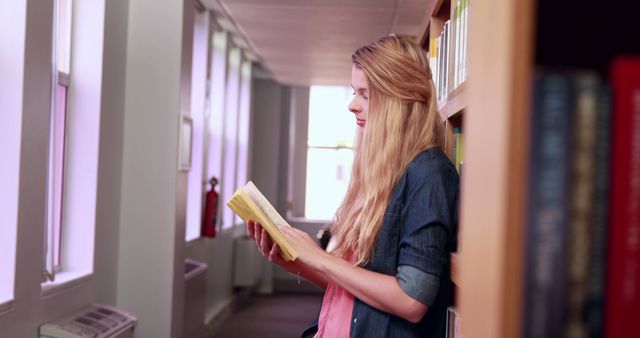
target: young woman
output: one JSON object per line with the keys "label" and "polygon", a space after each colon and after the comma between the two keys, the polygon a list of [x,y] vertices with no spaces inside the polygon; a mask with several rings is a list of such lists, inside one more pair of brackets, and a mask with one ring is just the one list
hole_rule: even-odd
{"label": "young woman", "polygon": [[333,338],[348,337],[444,337],[447,306],[452,302],[452,286],[449,279],[450,253],[455,250],[458,218],[458,175],[453,165],[443,152],[444,135],[443,124],[436,110],[435,89],[426,56],[419,46],[402,37],[389,36],[357,50],[353,55],[352,82],[354,97],[348,108],[355,116],[359,130],[351,182],[331,228],[336,248],[328,252],[324,251],[305,233],[294,228],[281,229],[300,255],[295,262],[287,263],[280,258],[278,248],[257,222],[248,222],[248,232],[256,241],[263,255],[288,271],[301,276],[324,288],[325,292],[315,337]]}

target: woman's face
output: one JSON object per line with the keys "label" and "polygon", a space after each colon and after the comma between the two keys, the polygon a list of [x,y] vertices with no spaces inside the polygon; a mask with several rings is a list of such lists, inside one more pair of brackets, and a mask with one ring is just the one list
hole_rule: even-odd
{"label": "woman's face", "polygon": [[351,85],[353,89],[353,98],[348,108],[355,115],[356,123],[359,127],[364,127],[367,119],[368,113],[369,92],[367,79],[362,69],[354,65],[352,68],[351,79]]}

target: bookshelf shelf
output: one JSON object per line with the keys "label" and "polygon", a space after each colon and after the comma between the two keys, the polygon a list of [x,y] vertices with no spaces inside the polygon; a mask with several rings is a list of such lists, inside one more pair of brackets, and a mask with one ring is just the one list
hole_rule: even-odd
{"label": "bookshelf shelf", "polygon": [[[438,102],[438,109],[447,126],[447,147],[452,159],[456,158],[455,141],[457,134],[464,150],[464,174],[461,178],[461,205],[457,252],[451,255],[451,280],[456,286],[456,308],[461,320],[461,335],[467,338],[501,338],[520,337],[522,276],[522,243],[525,214],[525,189],[522,182],[526,182],[530,80],[534,62],[533,10],[537,0],[468,0],[461,8],[459,0],[432,0],[427,9],[431,19],[423,26],[422,45],[436,61],[454,58],[464,62],[446,61],[457,70],[431,67],[436,76],[449,76],[448,81],[433,81],[442,89],[459,83],[458,87]],[[461,17],[469,22],[459,26],[453,19]],[[463,7],[468,5],[466,17],[460,15]],[[465,80],[467,74],[481,82]],[[455,53],[459,46],[462,38],[462,53]],[[462,65],[462,76],[456,76]],[[446,33],[447,37],[434,42]]]}
{"label": "bookshelf shelf", "polygon": [[450,119],[462,113],[462,112],[468,105],[468,97],[467,82],[463,83],[451,93],[447,96],[446,100],[442,101],[438,103],[438,110],[443,117]]}

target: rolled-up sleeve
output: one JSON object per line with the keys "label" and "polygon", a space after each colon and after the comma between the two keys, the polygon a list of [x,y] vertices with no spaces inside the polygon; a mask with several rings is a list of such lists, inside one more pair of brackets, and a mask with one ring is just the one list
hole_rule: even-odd
{"label": "rolled-up sleeve", "polygon": [[412,298],[420,302],[429,306],[433,305],[437,296],[440,282],[440,278],[434,275],[422,271],[410,265],[399,265],[398,270],[397,279],[400,286],[403,291]]}

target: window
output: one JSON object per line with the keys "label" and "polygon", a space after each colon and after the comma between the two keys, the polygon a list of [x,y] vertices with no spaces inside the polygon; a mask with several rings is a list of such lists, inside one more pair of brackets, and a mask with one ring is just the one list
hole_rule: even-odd
{"label": "window", "polygon": [[[240,89],[241,48],[235,47],[229,49],[228,62],[229,71],[227,77],[226,88],[224,126],[223,171],[221,189],[222,193],[221,195],[222,201],[228,201],[231,197],[238,186],[237,177],[237,156],[238,128]],[[228,208],[223,208],[222,219],[222,227],[227,228],[231,227],[235,224],[236,218],[235,214]]]}
{"label": "window", "polygon": [[[228,45],[228,34],[214,23],[212,25],[212,33],[213,47],[210,60],[210,92],[208,98],[208,121],[207,170],[206,170],[208,178],[214,177],[218,178],[219,183],[216,188],[219,194],[221,193],[224,143],[224,105],[226,94],[226,84],[228,55],[227,51]],[[218,209],[217,226],[222,225],[222,212],[224,204],[221,195]]]}
{"label": "window", "polygon": [[243,60],[241,68],[240,102],[239,110],[238,143],[237,166],[237,179],[236,177],[237,186],[242,186],[248,181],[248,169],[250,165],[249,161],[250,127],[251,81],[252,62],[248,60]]}
{"label": "window", "polygon": [[0,125],[0,156],[3,162],[0,168],[0,231],[0,314],[11,307],[11,301],[14,297],[16,253],[16,237],[17,231],[21,141],[22,131],[22,117],[23,81],[25,58],[24,52],[26,29],[25,1],[2,2],[0,13],[0,59],[2,59],[2,76],[0,76],[0,114],[2,118]]}
{"label": "window", "polygon": [[306,188],[305,217],[309,219],[328,220],[333,218],[336,210],[343,198],[350,180],[353,157],[353,143],[355,139],[356,125],[353,115],[348,110],[352,90],[348,87],[322,86],[312,86],[310,90],[309,109]]}
{"label": "window", "polygon": [[189,172],[185,239],[189,241],[200,237],[203,205],[203,185],[208,179],[202,175],[206,174],[204,158],[205,136],[205,102],[207,94],[208,59],[209,26],[206,12],[196,12],[194,20],[193,53],[192,59],[191,114],[193,121],[192,150],[192,159],[191,168]]}
{"label": "window", "polygon": [[70,80],[71,38],[72,6],[72,0],[56,0],[55,5],[53,51],[54,59],[53,76],[54,80],[52,98],[51,124],[49,153],[47,215],[45,245],[46,279],[53,280],[55,272],[60,269],[61,261],[61,251],[63,204],[63,192],[65,167],[66,133],[68,105],[68,95]]}

